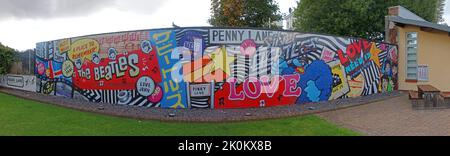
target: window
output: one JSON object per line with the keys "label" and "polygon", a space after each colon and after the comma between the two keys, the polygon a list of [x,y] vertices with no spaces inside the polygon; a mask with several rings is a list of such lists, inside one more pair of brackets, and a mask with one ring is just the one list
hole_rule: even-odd
{"label": "window", "polygon": [[417,32],[408,32],[406,38],[406,69],[407,75],[406,79],[409,80],[417,80],[418,64],[417,60],[418,42],[418,36]]}

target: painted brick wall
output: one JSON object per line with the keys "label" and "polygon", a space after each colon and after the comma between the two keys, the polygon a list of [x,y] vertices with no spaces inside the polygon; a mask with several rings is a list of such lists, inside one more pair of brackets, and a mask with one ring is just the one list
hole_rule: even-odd
{"label": "painted brick wall", "polygon": [[361,39],[302,33],[287,31],[229,28],[178,28],[122,32],[87,36],[37,43],[36,60],[37,92],[51,95],[85,99],[94,102],[146,107],[181,108],[212,108],[216,109],[229,108],[263,107],[298,104],[361,96],[392,91],[398,88],[397,77],[397,47],[389,44],[372,42]]}

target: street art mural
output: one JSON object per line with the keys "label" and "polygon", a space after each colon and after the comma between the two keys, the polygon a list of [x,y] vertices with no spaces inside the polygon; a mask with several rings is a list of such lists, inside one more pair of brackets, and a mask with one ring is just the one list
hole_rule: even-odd
{"label": "street art mural", "polygon": [[392,91],[397,89],[398,54],[396,45],[368,41],[363,39],[339,37],[283,31],[244,29],[200,28],[176,28],[152,30],[122,32],[64,39],[53,41],[37,43],[36,50],[36,91],[40,93],[71,98],[79,98],[94,102],[143,107],[155,107],[179,109],[186,108],[212,108],[216,109],[262,107],[298,104],[362,96]]}

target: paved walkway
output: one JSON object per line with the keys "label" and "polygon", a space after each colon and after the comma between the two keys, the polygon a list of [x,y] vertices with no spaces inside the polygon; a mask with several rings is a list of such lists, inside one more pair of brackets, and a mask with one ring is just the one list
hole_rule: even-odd
{"label": "paved walkway", "polygon": [[[33,100],[65,107],[84,111],[117,116],[148,120],[172,121],[191,122],[231,122],[236,121],[259,120],[281,118],[310,114],[352,107],[382,100],[384,100],[400,96],[401,94],[398,92],[379,94],[363,97],[344,99],[299,105],[293,105],[274,107],[240,109],[173,109],[151,108],[117,105],[96,103],[88,102],[84,100],[71,99],[53,96],[49,96],[32,92],[28,92],[4,88],[0,88],[0,92],[2,92],[22,98]],[[168,114],[173,114],[176,115],[172,117]]]}
{"label": "paved walkway", "polygon": [[413,110],[407,95],[402,96],[379,102],[345,109],[322,113],[318,115],[341,126],[349,128],[363,133],[367,135],[396,136],[450,136],[450,109],[428,110]]}

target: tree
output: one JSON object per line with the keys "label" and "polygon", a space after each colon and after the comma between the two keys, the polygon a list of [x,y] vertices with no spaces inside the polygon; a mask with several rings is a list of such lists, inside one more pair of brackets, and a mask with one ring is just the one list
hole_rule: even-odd
{"label": "tree", "polygon": [[413,12],[427,20],[435,23],[443,21],[442,15],[443,13],[444,0],[338,0],[334,1],[326,0],[300,0],[294,14],[297,20],[294,25],[296,29],[305,32],[314,32],[345,36],[360,37],[380,41],[384,40],[384,30],[385,32],[384,18],[388,12],[388,8],[392,6],[401,5],[409,9]]}
{"label": "tree", "polygon": [[3,45],[3,44],[0,43],[0,75],[5,74],[7,74],[14,60],[14,56],[16,51],[13,49]]}
{"label": "tree", "polygon": [[439,23],[444,23],[445,21],[445,19],[443,18],[445,6],[445,0],[438,0],[437,4],[436,2],[437,7],[437,11],[435,16],[436,16],[438,24]]}
{"label": "tree", "polygon": [[211,0],[211,16],[208,21],[211,25],[216,26],[221,26],[244,27],[251,27],[274,28],[279,28],[272,22],[282,20],[278,4],[273,0]]}

